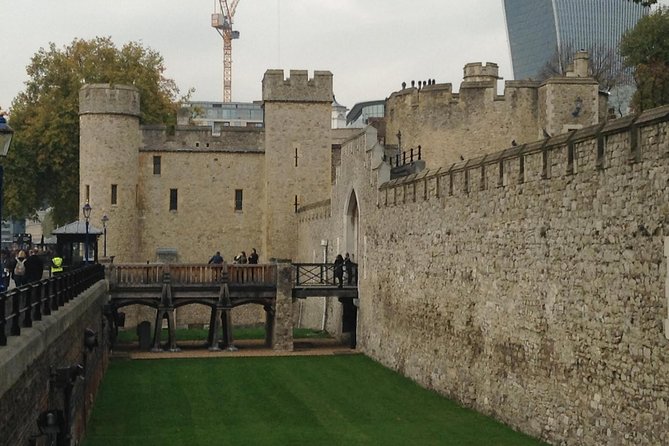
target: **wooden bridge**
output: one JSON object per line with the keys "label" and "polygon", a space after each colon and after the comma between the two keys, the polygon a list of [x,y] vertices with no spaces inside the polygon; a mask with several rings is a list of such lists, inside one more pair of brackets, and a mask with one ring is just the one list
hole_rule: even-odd
{"label": "wooden bridge", "polygon": [[341,288],[334,279],[334,272],[332,264],[293,264],[289,279],[277,276],[277,264],[238,265],[167,264],[111,264],[107,269],[111,298],[107,313],[112,323],[116,328],[120,319],[119,309],[131,305],[142,305],[157,309],[154,326],[153,351],[161,351],[161,332],[163,321],[167,319],[168,337],[167,348],[173,351],[178,350],[175,337],[176,323],[175,312],[177,308],[192,304],[206,305],[210,310],[209,330],[207,343],[210,350],[223,348],[233,350],[231,310],[236,307],[249,304],[262,305],[266,314],[265,321],[266,345],[274,346],[273,332],[276,319],[276,301],[278,288],[290,287],[292,298],[304,298],[312,296],[337,296],[349,311],[357,297],[357,265],[353,264],[345,274]]}

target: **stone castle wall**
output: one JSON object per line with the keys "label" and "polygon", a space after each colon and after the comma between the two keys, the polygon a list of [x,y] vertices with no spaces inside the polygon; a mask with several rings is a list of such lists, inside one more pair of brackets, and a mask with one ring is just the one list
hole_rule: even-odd
{"label": "stone castle wall", "polygon": [[[332,197],[330,233],[342,235],[343,203],[354,189],[360,203],[360,301],[358,345],[368,355],[424,385],[552,444],[608,444],[651,445],[669,443],[669,342],[663,326],[667,314],[665,241],[669,214],[669,107],[644,114],[635,122],[633,117],[456,164],[449,169],[431,170],[399,180],[375,182],[380,169],[361,177],[365,165],[374,165],[374,151],[355,152],[360,140],[342,146],[342,165]],[[305,221],[300,225],[301,251],[309,253],[313,222]]]}
{"label": "stone castle wall", "polygon": [[[253,247],[257,248],[262,260],[267,260],[260,248],[262,241],[262,219],[264,203],[264,164],[263,153],[259,151],[236,152],[226,151],[195,151],[141,150],[139,156],[138,212],[141,223],[142,243],[138,250],[142,256],[139,261],[157,261],[157,250],[174,249],[177,254],[177,261],[184,263],[206,263],[216,251],[220,251],[228,263],[242,250],[249,253]],[[170,189],[177,189],[178,201],[176,211],[170,210]],[[153,156],[161,156],[161,175],[153,174]],[[242,210],[235,210],[235,192],[242,189]]]}
{"label": "stone castle wall", "polygon": [[276,258],[291,259],[296,255],[297,233],[297,222],[295,210],[295,199],[298,205],[315,202],[328,198],[331,184],[331,134],[332,73],[316,71],[312,79],[308,79],[308,72],[300,70],[291,70],[289,79],[284,79],[283,70],[268,70],[263,78],[263,94],[266,144],[265,149],[265,193],[266,197],[263,230],[264,236],[263,251]]}
{"label": "stone castle wall", "polygon": [[[577,128],[592,125],[601,121],[598,85],[592,78],[569,77],[552,79],[543,83],[528,81],[506,81],[503,95],[497,95],[497,64],[466,64],[459,93],[454,93],[451,83],[427,85],[420,88],[408,88],[392,93],[386,102],[386,144],[398,145],[397,133],[401,131],[401,142],[402,150],[416,149],[419,144],[428,168],[436,168],[449,165],[462,159],[468,159],[498,151],[512,146],[512,141],[521,144],[544,138],[544,128],[551,135],[562,133],[568,128]],[[580,105],[578,114],[572,115],[578,98]]]}
{"label": "stone castle wall", "polygon": [[[101,311],[107,299],[107,282],[101,281],[68,303],[40,321],[34,321],[32,328],[21,328],[21,336],[9,336],[7,345],[0,348],[0,445],[46,444],[46,436],[37,437],[37,443],[31,443],[31,438],[40,434],[37,423],[38,415],[46,410],[65,410],[64,391],[53,384],[51,376],[53,370],[78,364],[85,365],[84,375],[76,378],[72,389],[71,408],[72,412],[70,432],[73,444],[79,444],[86,430],[86,422],[90,416],[95,398],[109,361],[109,333]],[[90,352],[84,349],[84,334],[86,329],[91,329],[97,333],[99,346]]]}

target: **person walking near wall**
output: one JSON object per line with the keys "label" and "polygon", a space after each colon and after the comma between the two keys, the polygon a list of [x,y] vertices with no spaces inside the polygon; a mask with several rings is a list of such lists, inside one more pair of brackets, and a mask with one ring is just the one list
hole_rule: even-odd
{"label": "person walking near wall", "polygon": [[15,265],[13,271],[13,276],[15,284],[17,287],[21,286],[26,283],[26,266],[25,268],[26,255],[25,251],[21,250],[17,255]]}
{"label": "person walking near wall", "polygon": [[257,264],[259,259],[259,255],[257,253],[256,248],[252,248],[252,251],[248,257],[248,263],[251,264]]}
{"label": "person walking near wall", "polygon": [[39,257],[37,249],[32,249],[28,257],[25,262],[25,283],[30,283],[40,281],[42,278],[44,266],[42,259]]}
{"label": "person walking near wall", "polygon": [[334,262],[334,273],[335,283],[339,282],[338,283],[338,287],[341,288],[343,287],[343,278],[344,264],[344,260],[340,253],[338,254]]}
{"label": "person walking near wall", "polygon": [[220,251],[217,251],[211,258],[208,262],[208,264],[213,264],[217,265],[225,263],[224,262],[224,260],[220,253]]}
{"label": "person walking near wall", "polygon": [[63,266],[62,268],[63,260],[60,256],[55,256],[52,258],[52,262],[50,271],[52,276],[59,274],[63,272]]}
{"label": "person walking near wall", "polygon": [[246,255],[244,251],[241,252],[241,253],[234,257],[234,263],[239,264],[245,264],[247,263],[247,259]]}

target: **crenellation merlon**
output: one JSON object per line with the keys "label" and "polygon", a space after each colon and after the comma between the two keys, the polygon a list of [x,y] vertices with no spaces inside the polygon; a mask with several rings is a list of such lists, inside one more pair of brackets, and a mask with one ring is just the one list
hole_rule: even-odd
{"label": "crenellation merlon", "polygon": [[484,81],[497,83],[496,82],[499,78],[499,68],[498,64],[490,62],[483,63],[479,62],[467,63],[464,68],[464,72],[463,79],[465,83],[470,82],[479,82]]}
{"label": "crenellation merlon", "polygon": [[290,70],[290,76],[284,79],[284,71],[275,69],[266,71],[262,81],[263,101],[268,102],[322,102],[331,103],[333,99],[333,76],[331,72],[327,71],[314,71],[313,77],[309,79],[307,70]]}
{"label": "crenellation merlon", "polygon": [[79,92],[79,115],[94,114],[108,114],[127,115],[136,117],[140,117],[140,104],[139,91],[135,86],[106,84],[89,84],[82,86]]}

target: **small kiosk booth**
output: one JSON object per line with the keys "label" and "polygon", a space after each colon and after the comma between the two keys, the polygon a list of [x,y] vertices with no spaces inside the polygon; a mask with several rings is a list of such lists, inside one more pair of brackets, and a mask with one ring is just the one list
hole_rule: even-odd
{"label": "small kiosk booth", "polygon": [[73,222],[53,230],[52,234],[56,236],[56,254],[63,258],[63,267],[66,269],[71,269],[87,263],[98,263],[98,237],[103,234],[103,231],[89,224],[83,220]]}

